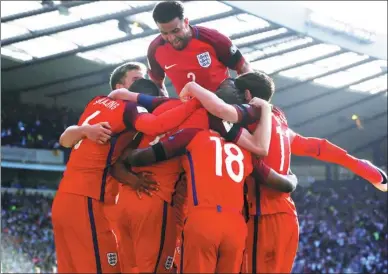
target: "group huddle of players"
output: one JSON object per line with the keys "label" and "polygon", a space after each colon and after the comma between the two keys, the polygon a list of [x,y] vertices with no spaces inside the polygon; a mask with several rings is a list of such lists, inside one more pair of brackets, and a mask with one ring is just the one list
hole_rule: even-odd
{"label": "group huddle of players", "polygon": [[[145,66],[134,62],[121,65],[113,71],[110,79],[111,93],[95,97],[87,104],[78,124],[66,129],[60,139],[61,145],[73,148],[53,204],[52,218],[59,273],[290,273],[298,247],[299,229],[296,208],[289,194],[296,189],[297,179],[290,169],[291,153],[341,165],[367,180],[381,190],[386,191],[386,175],[368,161],[358,159],[326,140],[317,138],[306,138],[292,131],[283,112],[269,103],[275,91],[274,81],[263,72],[254,71],[229,38],[212,29],[192,26],[184,15],[183,5],[175,0],[157,3],[153,11],[153,18],[161,33],[149,46],[148,55],[150,80],[145,79]],[[168,98],[164,84],[167,74],[180,98]],[[237,70],[238,76],[234,79],[230,78],[228,69]]]}

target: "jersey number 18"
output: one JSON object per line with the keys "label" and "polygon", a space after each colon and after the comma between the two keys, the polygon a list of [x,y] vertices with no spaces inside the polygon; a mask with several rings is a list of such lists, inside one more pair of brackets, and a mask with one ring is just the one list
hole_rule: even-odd
{"label": "jersey number 18", "polygon": [[[243,161],[244,159],[244,155],[240,148],[236,145],[232,143],[227,143],[223,145],[219,137],[211,136],[210,140],[215,142],[216,146],[216,156],[215,169],[216,175],[222,177],[223,175],[223,169],[222,169],[224,162],[225,164],[228,175],[234,182],[239,183],[243,180],[244,176],[244,165]],[[238,170],[237,174],[233,171],[232,164],[235,161],[238,165]],[[223,150],[226,154],[226,159],[223,159]],[[233,148],[238,154],[234,154],[232,151]]]}

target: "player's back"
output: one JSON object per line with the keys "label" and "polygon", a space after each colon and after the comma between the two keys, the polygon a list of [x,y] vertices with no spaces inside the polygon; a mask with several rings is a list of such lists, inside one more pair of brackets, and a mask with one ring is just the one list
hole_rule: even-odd
{"label": "player's back", "polygon": [[[122,148],[126,146],[131,141],[135,132],[127,132],[123,119],[125,109],[128,104],[133,104],[120,100],[114,100],[106,96],[97,96],[89,102],[79,120],[78,125],[93,124],[101,122],[109,122],[113,135],[111,141],[103,146],[88,139],[83,139],[76,144],[73,148],[62,179],[59,187],[59,191],[82,195],[106,202],[113,202],[111,201],[106,201],[107,187],[107,178],[109,181],[108,170],[109,165],[117,159]],[[114,197],[113,191],[117,191],[116,186],[110,186],[109,196]]]}
{"label": "player's back", "polygon": [[[159,189],[155,194],[164,200],[170,203],[171,201],[172,194],[174,191],[175,185],[178,179],[180,174],[183,171],[181,165],[179,157],[177,157],[172,159],[154,164],[149,166],[141,167],[134,167],[131,169],[135,172],[150,172],[154,175],[154,179],[160,184]],[[139,148],[144,148],[150,146],[166,139],[170,137],[173,132],[174,131],[158,136],[145,135],[139,145]],[[170,100],[163,104],[158,107],[151,113],[155,115],[159,115],[164,112],[181,104],[181,102],[178,98],[177,100]]]}
{"label": "player's back", "polygon": [[188,183],[188,202],[189,212],[194,206],[206,207],[223,208],[231,210],[241,211],[243,204],[243,184],[245,179],[252,171],[252,159],[250,153],[233,143],[227,142],[216,132],[209,130],[203,130],[194,137],[187,147],[187,155],[183,160],[183,165],[187,175]]}
{"label": "player's back", "polygon": [[[287,120],[284,114],[280,109],[275,107],[272,113],[272,121],[271,140],[268,155],[263,159],[264,163],[280,174],[287,175],[290,167],[291,153]],[[277,191],[264,186],[260,186],[260,209],[255,208],[255,206],[251,206],[251,214],[259,210],[261,214],[271,214],[281,212],[296,213],[295,206],[290,196],[290,194]],[[252,203],[257,197],[257,191],[255,191],[257,184],[253,185],[254,184],[253,180],[248,180],[249,192],[249,199]],[[255,126],[251,125],[249,130],[253,130]]]}

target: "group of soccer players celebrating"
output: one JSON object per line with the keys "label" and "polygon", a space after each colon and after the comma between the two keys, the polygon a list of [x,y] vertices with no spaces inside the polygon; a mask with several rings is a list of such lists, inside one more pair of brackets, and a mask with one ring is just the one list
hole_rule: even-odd
{"label": "group of soccer players celebrating", "polygon": [[[148,48],[148,73],[151,80],[145,79],[147,69],[143,64],[132,62],[117,67],[110,76],[110,94],[95,97],[87,104],[78,124],[67,128],[60,138],[61,145],[73,148],[53,204],[52,217],[59,273],[290,273],[298,247],[299,231],[296,209],[290,195],[296,188],[297,179],[290,169],[291,154],[310,157],[343,166],[365,179],[381,190],[386,191],[386,174],[369,162],[352,157],[344,150],[324,139],[304,137],[289,129],[285,113],[269,103],[276,89],[273,80],[263,72],[254,71],[229,38],[212,29],[190,25],[180,2],[166,1],[157,3],[153,11],[153,18],[161,33]],[[164,82],[167,74],[180,98],[168,98]],[[237,71],[236,79],[229,78],[229,69]]]}

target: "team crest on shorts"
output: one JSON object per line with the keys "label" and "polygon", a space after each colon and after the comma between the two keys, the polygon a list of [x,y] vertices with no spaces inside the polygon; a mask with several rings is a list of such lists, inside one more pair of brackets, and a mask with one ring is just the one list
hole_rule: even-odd
{"label": "team crest on shorts", "polygon": [[174,259],[172,256],[168,256],[165,263],[165,268],[166,270],[170,270],[171,269],[173,265]]}
{"label": "team crest on shorts", "polygon": [[203,52],[205,53],[198,54],[197,57],[199,63],[201,67],[207,68],[208,67],[211,65],[211,58],[209,52]]}
{"label": "team crest on shorts", "polygon": [[108,262],[110,266],[114,266],[116,265],[118,260],[117,255],[117,253],[107,253],[107,256]]}

